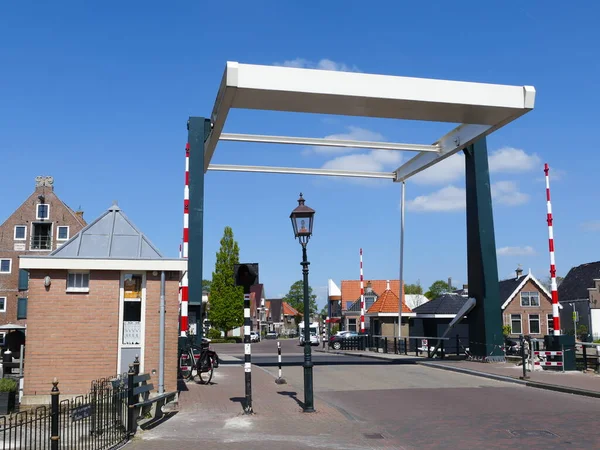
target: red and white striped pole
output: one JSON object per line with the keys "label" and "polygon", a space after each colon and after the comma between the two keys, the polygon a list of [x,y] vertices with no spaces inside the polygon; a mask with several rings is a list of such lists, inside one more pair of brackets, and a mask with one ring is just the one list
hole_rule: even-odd
{"label": "red and white striped pole", "polygon": [[549,237],[550,267],[552,304],[554,335],[561,335],[559,309],[558,295],[556,278],[555,250],[553,232],[553,218],[552,213],[550,192],[549,175],[549,167],[547,162],[544,167],[546,186],[547,208],[547,218]]}
{"label": "red and white striped pole", "polygon": [[363,333],[365,332],[365,315],[364,292],[363,268],[362,248],[360,250],[360,296],[361,294],[360,301],[360,305],[361,309],[360,316],[360,332]]}
{"label": "red and white striped pole", "polygon": [[[188,259],[189,226],[189,164],[190,146],[187,142],[185,149],[185,176],[184,199],[184,211],[182,256],[184,259]],[[185,337],[188,331],[189,326],[188,317],[188,302],[189,298],[188,281],[188,272],[187,268],[182,277],[181,284],[181,307],[180,336]]]}

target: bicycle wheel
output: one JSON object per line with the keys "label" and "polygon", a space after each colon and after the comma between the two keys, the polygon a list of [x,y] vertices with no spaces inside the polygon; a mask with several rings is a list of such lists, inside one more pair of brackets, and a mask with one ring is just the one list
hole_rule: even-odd
{"label": "bicycle wheel", "polygon": [[[205,354],[202,354],[196,361],[194,369],[194,377],[198,377],[197,383],[202,384],[207,384],[211,381],[213,374],[214,368],[214,364],[212,358]],[[204,361],[204,364],[201,362]]]}
{"label": "bicycle wheel", "polygon": [[179,373],[182,378],[187,381],[192,380],[193,376],[194,361],[193,356],[189,350],[181,349],[179,355]]}

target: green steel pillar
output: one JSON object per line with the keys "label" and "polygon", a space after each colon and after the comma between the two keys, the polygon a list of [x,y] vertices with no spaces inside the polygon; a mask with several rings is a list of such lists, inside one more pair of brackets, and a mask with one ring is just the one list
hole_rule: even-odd
{"label": "green steel pillar", "polygon": [[468,295],[476,299],[476,306],[468,315],[470,352],[478,359],[489,361],[504,361],[504,355],[501,349],[503,342],[501,305],[500,300],[492,203],[486,139],[482,139],[465,148],[466,187],[467,262],[468,266]]}
{"label": "green steel pillar", "polygon": [[203,228],[204,206],[204,144],[210,134],[211,128],[210,120],[202,117],[190,117],[188,121],[188,142],[190,146],[189,169],[189,232],[188,255],[189,317],[195,317],[196,325],[196,344],[200,345],[203,335],[202,304],[203,252]]}

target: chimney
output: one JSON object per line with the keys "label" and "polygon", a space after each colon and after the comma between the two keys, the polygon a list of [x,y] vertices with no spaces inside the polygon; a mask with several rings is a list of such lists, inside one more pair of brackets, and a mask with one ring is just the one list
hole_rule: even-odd
{"label": "chimney", "polygon": [[75,213],[75,214],[81,221],[85,220],[83,218],[84,213],[85,212],[80,209],[78,209]]}
{"label": "chimney", "polygon": [[517,269],[516,270],[516,279],[519,280],[523,273],[523,270],[520,265],[519,265]]}
{"label": "chimney", "polygon": [[463,289],[463,290],[467,291],[468,289],[468,284],[464,284],[462,285]]}
{"label": "chimney", "polygon": [[387,280],[386,285],[386,290],[390,290],[390,280]]}
{"label": "chimney", "polygon": [[452,289],[452,279],[450,276],[448,279],[448,287],[451,292]]}
{"label": "chimney", "polygon": [[368,281],[367,284],[365,291],[367,293],[372,293],[372,285],[371,281]]}

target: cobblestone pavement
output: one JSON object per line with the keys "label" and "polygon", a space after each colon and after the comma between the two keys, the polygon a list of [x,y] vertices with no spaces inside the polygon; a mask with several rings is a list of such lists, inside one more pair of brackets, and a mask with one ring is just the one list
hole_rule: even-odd
{"label": "cobblestone pavement", "polygon": [[213,386],[192,385],[181,394],[178,413],[154,429],[141,432],[127,447],[134,449],[181,449],[189,447],[224,449],[350,449],[527,449],[600,448],[600,438],[595,431],[595,411],[599,410],[600,400],[529,388],[524,386],[412,364],[343,365],[314,366],[316,413],[306,414],[301,411],[303,376],[302,367],[286,367],[282,373],[288,384],[275,385],[276,367],[253,367],[253,381],[254,415],[248,416],[242,413],[244,371],[240,365],[222,366],[216,371]]}

